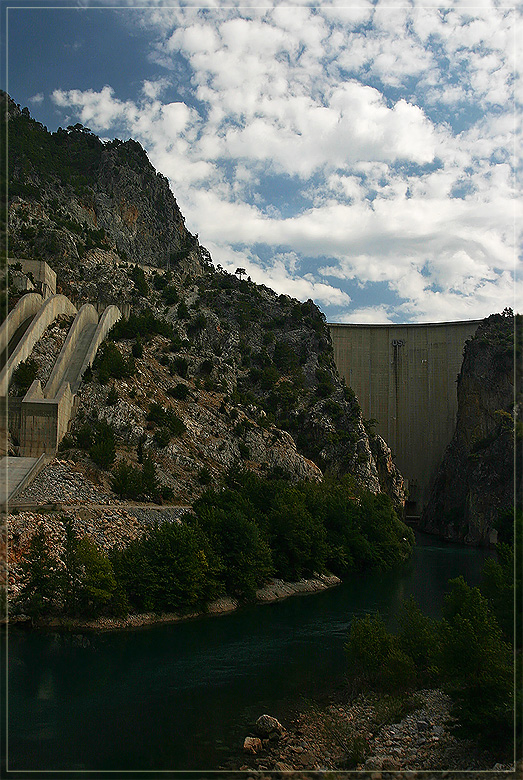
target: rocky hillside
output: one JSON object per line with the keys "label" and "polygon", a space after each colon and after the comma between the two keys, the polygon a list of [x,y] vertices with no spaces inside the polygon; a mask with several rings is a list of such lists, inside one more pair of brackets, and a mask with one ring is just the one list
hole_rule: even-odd
{"label": "rocky hillside", "polygon": [[[522,411],[521,377],[518,376],[516,395],[514,385],[514,339],[515,321],[511,311],[507,310],[502,314],[492,315],[481,324],[473,338],[466,344],[462,368],[458,378],[458,411],[455,435],[447,449],[432,489],[430,500],[421,517],[421,528],[451,540],[465,541],[470,544],[488,544],[493,530],[499,531],[502,537],[514,506],[514,411]],[[519,467],[515,498],[520,506],[522,496],[521,471]],[[521,454],[521,422],[516,430],[518,459]],[[521,346],[521,316],[516,318],[518,329],[518,341]],[[521,354],[515,364],[521,366]]]}
{"label": "rocky hillside", "polygon": [[[84,433],[105,421],[114,435],[118,459],[134,464],[146,454],[154,460],[166,496],[172,493],[180,500],[191,500],[205,484],[239,465],[262,473],[285,474],[293,478],[320,479],[325,470],[338,474],[352,473],[359,484],[373,492],[387,491],[399,509],[403,506],[403,482],[384,441],[368,434],[357,399],[338,376],[325,318],[312,301],[301,302],[251,282],[240,269],[235,276],[212,264],[209,254],[187,228],[165,178],[154,170],[141,146],[132,140],[103,142],[80,124],[51,133],[4,94],[9,116],[9,214],[10,258],[44,259],[57,273],[59,289],[77,303],[119,304],[128,319],[113,331],[114,344],[82,387],[79,412],[61,454],[89,467],[91,443]],[[43,374],[52,339],[46,334],[45,349],[35,348],[39,372]],[[107,482],[107,465],[98,478]],[[10,306],[18,299],[13,288]]]}

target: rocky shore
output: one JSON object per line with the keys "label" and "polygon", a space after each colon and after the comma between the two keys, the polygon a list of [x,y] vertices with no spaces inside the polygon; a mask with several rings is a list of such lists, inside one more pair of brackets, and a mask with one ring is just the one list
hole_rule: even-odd
{"label": "rocky shore", "polygon": [[[62,628],[75,631],[107,631],[143,627],[161,623],[168,623],[197,618],[206,615],[215,615],[224,614],[235,610],[241,606],[240,602],[230,597],[223,597],[209,604],[206,612],[194,612],[185,614],[167,613],[158,614],[154,613],[131,614],[123,618],[103,617],[91,620],[85,620],[65,617],[61,618],[43,618],[36,623],[31,621],[27,616],[21,615],[14,617],[9,620],[10,625],[26,625],[30,622],[34,627],[45,628]],[[256,602],[261,604],[277,601],[291,596],[312,594],[340,584],[341,580],[336,575],[319,575],[315,577],[294,582],[286,582],[282,580],[274,579],[268,582],[266,586],[256,591]]]}
{"label": "rocky shore", "polygon": [[270,717],[278,726],[268,733],[260,731],[258,721],[246,736],[245,741],[222,769],[256,773],[256,779],[261,780],[259,772],[341,772],[349,778],[353,772],[367,773],[372,780],[385,780],[388,776],[412,778],[443,772],[446,779],[454,772],[466,772],[476,779],[479,772],[488,772],[490,777],[521,777],[521,766],[516,770],[510,763],[502,763],[499,757],[479,748],[471,741],[456,738],[449,722],[450,699],[442,690],[420,690],[406,700],[369,694],[350,700],[345,691],[339,691],[320,703],[307,705],[285,725]]}

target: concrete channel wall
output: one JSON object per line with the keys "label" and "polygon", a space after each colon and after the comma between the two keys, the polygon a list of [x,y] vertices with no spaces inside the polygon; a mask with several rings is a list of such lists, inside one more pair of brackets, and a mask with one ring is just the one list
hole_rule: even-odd
{"label": "concrete channel wall", "polygon": [[114,305],[110,305],[105,310],[101,316],[97,327],[88,350],[82,363],[78,373],[77,378],[72,387],[72,392],[77,392],[79,386],[83,375],[88,366],[92,365],[98,349],[103,340],[105,339],[108,333],[115,323],[121,318],[122,314],[119,308]]}
{"label": "concrete channel wall", "polygon": [[457,406],[456,378],[461,368],[465,341],[473,335],[481,320],[460,322],[404,325],[375,325],[329,324],[334,351],[334,358],[340,374],[357,395],[365,419],[377,419],[376,431],[387,441],[395,456],[395,463],[408,481],[409,497],[406,514],[418,515],[427,499],[432,479],[455,429]]}
{"label": "concrete channel wall", "polygon": [[75,399],[67,382],[62,386],[57,396],[51,399],[45,398],[39,381],[35,380],[29,389],[21,404],[20,442],[20,454],[24,457],[36,457],[44,453],[52,453],[56,452],[58,445],[65,434],[75,406]]}
{"label": "concrete channel wall", "polygon": [[57,393],[61,385],[66,371],[74,357],[79,341],[85,329],[91,326],[94,331],[98,323],[98,315],[95,307],[90,304],[84,304],[78,312],[69,331],[63,346],[57,359],[49,379],[45,387],[45,396],[52,399]]}
{"label": "concrete channel wall", "polygon": [[38,293],[28,293],[22,297],[14,308],[9,314],[0,327],[0,353],[4,351],[8,345],[9,341],[24,321],[33,316],[41,309],[43,302],[43,297]]}
{"label": "concrete channel wall", "polygon": [[[8,429],[20,443],[20,456],[28,458],[37,457],[44,453],[55,453],[60,442],[67,431],[69,423],[77,408],[78,402],[76,393],[80,385],[84,371],[93,361],[100,345],[113,325],[121,316],[120,310],[114,305],[109,306],[99,318],[95,307],[90,304],[83,305],[78,313],[71,302],[64,295],[54,295],[42,304],[42,297],[29,295],[18,316],[25,316],[37,298],[40,306],[26,332],[0,375],[0,412],[3,420],[7,414]],[[47,326],[62,313],[77,313],[44,391],[39,380],[35,380],[23,398],[8,396],[9,383],[15,367],[30,355],[34,345],[43,334]]]}
{"label": "concrete channel wall", "polygon": [[71,315],[76,314],[77,310],[66,296],[58,294],[47,298],[34,318],[20,343],[19,343],[0,374],[0,395],[7,395],[9,385],[14,371],[18,365],[29,357],[35,344],[39,340],[50,323],[56,319],[60,314]]}

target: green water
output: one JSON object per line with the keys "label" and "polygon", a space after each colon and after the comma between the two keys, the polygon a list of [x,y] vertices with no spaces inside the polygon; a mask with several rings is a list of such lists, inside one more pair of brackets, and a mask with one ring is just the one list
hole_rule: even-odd
{"label": "green water", "polygon": [[327,592],[266,605],[244,608],[232,614],[130,631],[78,636],[10,630],[8,644],[7,770],[16,771],[54,772],[76,770],[113,771],[112,778],[131,770],[149,772],[148,777],[170,770],[214,770],[224,763],[231,748],[236,752],[249,725],[264,711],[285,721],[302,697],[312,697],[342,679],[345,665],[343,647],[352,616],[378,609],[392,623],[402,600],[413,593],[425,611],[437,616],[448,578],[463,574],[470,584],[477,584],[486,552],[444,544],[421,534],[412,560],[400,572],[359,576]]}

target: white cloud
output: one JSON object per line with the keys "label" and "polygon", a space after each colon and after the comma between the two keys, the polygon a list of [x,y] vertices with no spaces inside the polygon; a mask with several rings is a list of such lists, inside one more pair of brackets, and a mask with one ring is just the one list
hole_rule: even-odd
{"label": "white cloud", "polygon": [[[274,8],[166,8],[148,12],[140,21],[155,30],[153,60],[163,66],[162,76],[143,82],[140,98],[121,101],[109,85],[99,91],[54,91],[53,101],[99,132],[125,132],[143,143],[153,164],[169,178],[188,223],[225,268],[246,267],[252,278],[298,297],[313,297],[325,306],[348,306],[348,282],[359,283],[371,296],[374,283],[384,283],[405,303],[388,307],[374,301],[340,316],[370,318],[406,317],[424,321],[482,316],[507,303],[521,214],[512,170],[515,124],[512,110],[515,13],[501,8],[395,8],[365,3],[358,7],[308,8],[294,5]],[[188,102],[170,102],[167,96],[181,57],[186,58],[192,81],[182,85]],[[251,251],[239,253],[233,246],[263,244],[273,259],[266,265]],[[322,267],[310,275],[311,262]],[[280,199],[271,201],[273,186]],[[301,269],[305,257],[309,274]]]}
{"label": "white cloud", "polygon": [[29,98],[29,101],[34,104],[37,105],[41,104],[44,100],[44,96],[41,92],[36,94]]}

